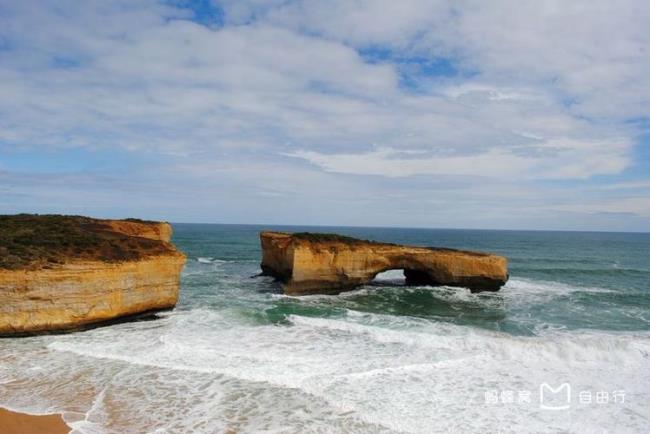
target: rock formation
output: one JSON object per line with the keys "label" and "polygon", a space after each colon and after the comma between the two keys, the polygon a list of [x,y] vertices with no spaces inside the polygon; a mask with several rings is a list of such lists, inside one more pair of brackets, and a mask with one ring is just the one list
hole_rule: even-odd
{"label": "rock formation", "polygon": [[172,230],[168,223],[148,222],[133,220],[97,220],[84,217],[19,215],[21,216],[0,216],[0,336],[80,328],[86,325],[175,307],[178,297],[180,274],[186,257],[174,248],[170,241]]}
{"label": "rock formation", "polygon": [[98,224],[105,224],[109,230],[126,235],[151,239],[168,243],[171,241],[172,231],[171,224],[164,222],[146,222],[133,219],[126,220],[100,220]]}
{"label": "rock formation", "polygon": [[407,285],[444,285],[468,288],[473,291],[496,291],[508,280],[507,260],[503,257],[486,253],[439,248],[416,247],[367,241],[330,234],[262,232],[260,236],[263,255],[261,266],[263,274],[274,276],[283,282],[284,292],[289,294],[338,293],[371,282],[378,273],[393,269],[403,269]]}

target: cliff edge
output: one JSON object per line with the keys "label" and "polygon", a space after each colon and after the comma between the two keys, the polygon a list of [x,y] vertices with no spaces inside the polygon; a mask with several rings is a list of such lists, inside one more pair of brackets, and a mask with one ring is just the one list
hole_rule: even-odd
{"label": "cliff edge", "polygon": [[337,293],[371,282],[378,273],[393,269],[403,269],[407,285],[444,285],[468,288],[473,291],[497,291],[508,279],[507,258],[486,253],[442,248],[417,247],[367,241],[331,234],[261,232],[260,236],[263,256],[261,266],[263,274],[274,276],[283,282],[284,293],[290,294]]}
{"label": "cliff edge", "polygon": [[142,221],[134,219],[120,220],[103,220],[77,216],[39,215],[17,215],[13,216],[0,216],[0,336],[72,329],[87,325],[174,307],[178,298],[180,274],[186,257],[170,243],[172,230],[168,223]]}

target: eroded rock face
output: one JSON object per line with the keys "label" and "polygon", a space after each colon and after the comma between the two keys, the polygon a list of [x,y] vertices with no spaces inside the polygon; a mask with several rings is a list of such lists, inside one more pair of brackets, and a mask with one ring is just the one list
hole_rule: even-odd
{"label": "eroded rock face", "polygon": [[146,222],[130,220],[97,220],[101,224],[105,224],[109,230],[131,236],[141,237],[159,241],[170,242],[172,234],[172,228],[170,224],[165,222]]}
{"label": "eroded rock face", "polygon": [[293,234],[277,232],[263,232],[260,234],[263,256],[261,266],[263,273],[280,279],[284,284],[284,292],[290,294],[337,293],[371,282],[378,273],[392,269],[404,269],[407,284],[428,285],[443,285],[465,287],[475,291],[497,291],[508,279],[507,259],[503,257],[485,253],[439,248],[414,247],[366,241],[326,234]]}
{"label": "eroded rock face", "polygon": [[110,232],[108,236],[124,236],[145,238],[156,241],[159,245],[143,253],[137,258],[103,260],[99,258],[95,260],[68,258],[60,263],[47,263],[44,267],[39,263],[16,269],[0,269],[0,335],[28,334],[38,332],[73,329],[90,324],[113,320],[123,317],[172,308],[177,304],[181,271],[187,258],[169,243],[172,231],[169,223],[145,222],[122,220],[95,220],[93,230]]}

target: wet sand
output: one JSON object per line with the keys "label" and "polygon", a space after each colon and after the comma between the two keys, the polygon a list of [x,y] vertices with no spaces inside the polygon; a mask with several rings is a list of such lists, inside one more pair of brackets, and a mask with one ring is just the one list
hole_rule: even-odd
{"label": "wet sand", "polygon": [[38,416],[15,412],[0,408],[0,433],[5,434],[68,434],[71,430],[69,426],[65,424],[60,414],[43,415]]}

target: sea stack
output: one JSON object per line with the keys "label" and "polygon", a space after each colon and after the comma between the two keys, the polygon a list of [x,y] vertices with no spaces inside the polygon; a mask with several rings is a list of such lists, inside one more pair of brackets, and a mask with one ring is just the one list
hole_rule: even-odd
{"label": "sea stack", "polygon": [[168,223],[152,222],[133,219],[121,220],[102,220],[79,216],[37,215],[17,215],[13,216],[0,216],[0,335],[26,334],[74,329],[93,324],[173,308],[178,298],[180,275],[186,257],[170,243],[172,229]]}
{"label": "sea stack", "polygon": [[485,291],[498,291],[508,280],[507,258],[500,256],[481,252],[429,247],[418,247],[368,241],[332,234],[294,233],[271,232],[260,232],[263,257],[261,265],[263,274],[273,276],[283,282],[284,293],[292,294],[340,293],[371,282],[378,273],[393,269],[404,269],[406,285],[443,285],[469,288],[472,292]]}

